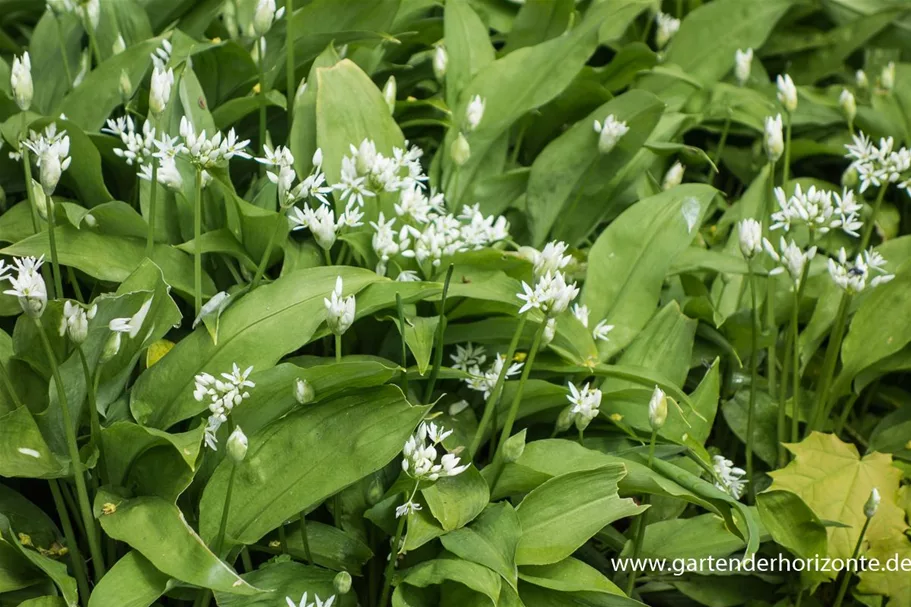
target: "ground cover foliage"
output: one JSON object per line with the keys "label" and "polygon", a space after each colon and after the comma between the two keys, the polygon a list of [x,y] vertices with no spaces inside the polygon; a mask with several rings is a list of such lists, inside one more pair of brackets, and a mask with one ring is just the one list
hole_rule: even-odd
{"label": "ground cover foliage", "polygon": [[[163,605],[408,606],[900,606],[910,604],[911,418],[905,375],[911,364],[911,241],[909,223],[911,111],[911,8],[888,0],[279,0],[0,0],[0,605],[113,607]],[[802,571],[722,570],[707,558],[756,563],[760,559],[816,559]],[[838,571],[821,560],[880,559],[882,570]],[[635,571],[618,558],[652,559]]]}

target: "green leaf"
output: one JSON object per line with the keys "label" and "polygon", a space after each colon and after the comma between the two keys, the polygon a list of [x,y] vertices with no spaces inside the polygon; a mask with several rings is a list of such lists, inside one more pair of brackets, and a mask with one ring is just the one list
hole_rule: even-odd
{"label": "green leaf", "polygon": [[[516,561],[518,565],[541,565],[555,563],[570,555],[598,531],[613,521],[639,513],[641,509],[632,500],[619,498],[617,483],[626,475],[626,468],[619,464],[610,464],[600,468],[567,473],[549,480],[529,493],[517,509],[522,529],[522,534],[517,550]],[[555,529],[561,530],[558,534],[553,533]]]}
{"label": "green leaf", "polygon": [[419,587],[424,587],[440,584],[446,581],[452,581],[457,582],[488,597],[491,605],[497,606],[501,583],[498,575],[489,569],[481,565],[449,555],[444,553],[443,557],[423,562],[400,573],[399,578],[401,583]]}
{"label": "green leaf", "polygon": [[[652,132],[664,108],[664,104],[655,96],[644,91],[632,90],[603,104],[550,143],[538,156],[532,166],[528,184],[526,208],[531,226],[533,243],[538,247],[543,244],[555,222],[565,213],[572,214],[586,213],[586,209],[578,204],[583,192],[597,190],[609,182],[623,165],[630,161]],[[629,130],[608,155],[601,154],[598,149],[599,134],[592,129],[593,121],[604,121],[609,114],[628,124]]]}
{"label": "green leaf", "polygon": [[[755,455],[771,466],[776,466],[778,455],[777,425],[778,403],[768,393],[762,390],[757,390],[757,398],[754,412],[753,447]],[[745,445],[749,401],[749,388],[738,390],[733,399],[724,403],[722,410],[725,420],[730,428]]]}
{"label": "green leaf", "polygon": [[456,477],[447,477],[441,478],[431,486],[423,489],[422,494],[432,514],[441,524],[444,531],[452,531],[463,527],[470,522],[483,511],[489,500],[490,496],[487,484],[476,467],[472,466]]}
{"label": "green leaf", "polygon": [[0,533],[6,541],[31,563],[35,567],[44,572],[54,583],[60,591],[69,607],[76,607],[78,603],[76,580],[69,576],[66,564],[43,555],[31,548],[22,545],[16,530],[12,526],[10,520],[4,514],[0,514]]}
{"label": "green leaf", "polygon": [[556,0],[552,2],[530,2],[524,3],[516,16],[513,26],[508,35],[506,44],[503,49],[504,55],[520,48],[536,45],[561,35],[570,24],[573,16],[574,0]]}
{"label": "green leaf", "polygon": [[[261,567],[255,571],[244,574],[244,579],[257,587],[268,591],[252,597],[241,596],[236,594],[216,593],[216,600],[219,607],[273,607],[287,596],[298,602],[306,591],[311,602],[316,594],[324,601],[336,593],[332,581],[336,573],[318,567],[308,566],[295,562],[274,562]],[[354,607],[358,604],[354,592],[338,596],[334,604],[340,607]]]}
{"label": "green leaf", "polygon": [[309,342],[325,317],[324,299],[333,289],[338,275],[344,280],[346,295],[358,292],[367,285],[380,279],[375,273],[351,267],[332,267],[298,271],[284,276],[245,295],[224,312],[221,318],[218,344],[213,344],[206,329],[201,327],[183,339],[160,361],[140,375],[131,393],[131,409],[136,419],[144,425],[165,429],[204,410],[206,405],[193,399],[194,376],[203,371],[215,374],[229,371],[235,362],[242,369],[252,365],[255,370],[263,370],[272,366],[283,356]]}
{"label": "green leaf", "polygon": [[[250,446],[244,461],[238,465],[232,496],[232,505],[227,522],[226,543],[251,544],[286,520],[319,503],[329,496],[389,463],[396,455],[425,412],[425,407],[411,407],[397,387],[385,386],[343,394],[292,413],[249,437]],[[203,537],[214,538],[219,527],[232,461],[224,459],[207,485],[200,504],[200,527]],[[290,467],[287,462],[300,462]]]}
{"label": "green leaf", "polygon": [[0,476],[9,477],[38,478],[59,478],[68,475],[70,467],[68,458],[63,459],[52,452],[28,408],[23,406],[8,413],[0,418]]}
{"label": "green leaf", "polygon": [[519,576],[522,581],[562,592],[574,592],[579,591],[605,593],[616,595],[625,596],[622,590],[596,569],[585,563],[572,557],[569,557],[561,561],[546,565],[524,565],[519,571]]}
{"label": "green leaf", "polygon": [[[308,520],[306,524],[306,529],[310,552],[312,556],[314,564],[336,571],[347,571],[353,575],[359,574],[363,565],[374,556],[369,547],[356,537],[344,531],[333,526],[314,521]],[[299,521],[285,526],[286,542],[289,553],[300,559],[305,559],[307,554],[302,541]]]}
{"label": "green leaf", "polygon": [[495,52],[488,35],[488,30],[471,6],[468,0],[453,0],[447,3],[443,16],[445,49],[448,55],[448,60],[445,78],[446,101],[449,107],[457,107],[461,92],[476,73],[495,60]]}
{"label": "green leaf", "polygon": [[705,210],[717,191],[707,185],[685,184],[640,201],[623,213],[598,237],[589,254],[589,264],[581,300],[590,308],[590,323],[596,323],[602,319],[615,326],[606,345],[600,346],[602,356],[606,358],[627,346],[650,319],[657,304],[665,276],[674,258],[687,248],[694,238]]}
{"label": "green leaf", "polygon": [[[687,518],[678,518],[653,522],[647,525],[641,553],[644,558],[664,558],[670,560],[681,558],[688,559],[697,559],[711,556],[720,557],[727,556],[744,547],[744,541],[730,532],[727,528],[723,519],[713,514],[705,514]],[[632,544],[630,541],[624,550],[624,556],[632,556]]]}
{"label": "green leaf", "polygon": [[[809,559],[819,555],[828,554],[827,545],[827,530],[820,520],[800,497],[788,491],[766,491],[756,496],[757,508],[763,523],[775,542],[788,550],[797,557]],[[809,571],[804,574],[821,581],[834,578],[834,572]]]}
{"label": "green leaf", "polygon": [[89,607],[147,607],[156,601],[163,594],[176,585],[176,580],[158,570],[152,563],[136,550],[132,550],[115,563],[95,587],[89,599]]}
{"label": "green leaf", "polygon": [[[430,365],[430,360],[433,348],[435,336],[439,322],[439,316],[430,317],[406,316],[404,334],[405,341],[415,360],[419,374],[424,375]],[[402,329],[398,321],[398,317],[394,317],[393,320],[401,335]]]}
{"label": "green leaf", "polygon": [[904,511],[897,505],[896,496],[901,472],[891,464],[891,456],[874,452],[860,458],[855,445],[843,443],[834,435],[814,432],[800,443],[784,445],[795,457],[786,467],[769,473],[773,480],[770,490],[782,490],[794,493],[821,519],[846,523],[849,527],[828,527],[828,556],[835,558],[848,558],[852,554],[865,519],[863,507],[873,488],[877,488],[881,496],[881,502],[876,516],[872,518],[866,536],[869,541],[885,540],[900,536],[906,527],[904,520]]}
{"label": "green leaf", "polygon": [[[202,540],[188,524],[177,506],[159,497],[145,496],[130,499],[101,488],[95,498],[94,511],[105,532],[113,538],[125,542],[144,556],[161,572],[182,581],[202,587],[233,594],[250,595],[260,591],[242,580],[230,567],[211,552]],[[112,505],[115,510],[111,513],[105,513]]]}
{"label": "green leaf", "polygon": [[517,571],[515,561],[516,550],[521,532],[519,520],[514,508],[506,502],[491,504],[468,526],[446,534],[440,539],[445,549],[462,558],[483,565],[496,572],[515,589],[517,582]]}
{"label": "green leaf", "polygon": [[309,174],[312,167],[312,157],[318,147],[317,138],[317,113],[316,106],[319,81],[316,76],[319,69],[333,66],[341,60],[332,43],[315,59],[306,80],[307,84],[305,91],[300,95],[296,95],[292,101],[294,118],[289,135],[289,146],[295,159],[295,168],[299,175]]}

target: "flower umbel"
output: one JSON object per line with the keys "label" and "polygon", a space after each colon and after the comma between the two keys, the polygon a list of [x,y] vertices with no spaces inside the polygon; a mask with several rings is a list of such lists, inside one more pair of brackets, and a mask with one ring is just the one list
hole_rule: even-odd
{"label": "flower umbel", "polygon": [[746,472],[742,469],[734,466],[733,462],[720,455],[715,455],[713,459],[716,478],[715,486],[738,500],[743,493],[748,480],[744,479]]}
{"label": "flower umbel", "polygon": [[335,288],[331,293],[329,298],[324,298],[324,302],[327,312],[327,324],[331,332],[337,335],[343,335],[350,327],[353,323],[355,318],[355,296],[342,297],[343,289],[343,281],[340,275],[336,281]]}
{"label": "flower umbel", "polygon": [[232,367],[231,373],[224,373],[218,378],[204,372],[195,376],[194,399],[199,402],[206,402],[210,412],[205,429],[205,443],[210,449],[217,450],[217,442],[216,434],[221,425],[225,423],[233,408],[251,395],[247,389],[255,387],[255,383],[248,379],[253,367],[249,367],[242,372],[235,362]]}

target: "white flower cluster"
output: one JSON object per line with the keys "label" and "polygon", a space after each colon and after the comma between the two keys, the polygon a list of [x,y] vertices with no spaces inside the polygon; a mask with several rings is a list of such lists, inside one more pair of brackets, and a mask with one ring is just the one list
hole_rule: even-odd
{"label": "white flower cluster", "polygon": [[571,405],[570,414],[571,422],[574,423],[579,430],[584,430],[590,423],[594,419],[598,416],[603,393],[598,388],[591,388],[589,383],[584,384],[581,389],[577,388],[572,382],[568,384],[570,392],[567,398]]}
{"label": "white flower cluster", "polygon": [[846,233],[855,237],[859,236],[857,231],[863,224],[858,215],[863,206],[855,200],[853,191],[845,189],[842,194],[810,186],[805,192],[798,183],[792,196],[788,197],[783,188],[777,187],[774,191],[779,210],[772,214],[771,230],[783,229],[787,232],[795,225],[805,225],[810,231],[820,235],[825,234],[832,229],[841,229]]}
{"label": "white flower cluster", "polygon": [[600,121],[595,120],[593,125],[595,133],[599,134],[598,141],[598,149],[601,154],[607,154],[612,151],[621,138],[629,131],[629,127],[625,121],[617,120],[615,116],[612,114],[606,117],[603,125]]}
{"label": "white flower cluster", "polygon": [[248,379],[253,367],[249,367],[242,372],[235,362],[231,373],[222,373],[220,379],[204,372],[194,376],[195,386],[193,396],[197,402],[207,402],[210,413],[205,430],[205,441],[207,446],[213,450],[217,450],[217,442],[216,433],[236,405],[240,404],[251,395],[246,389],[255,387],[255,383]]}
{"label": "white flower cluster", "polygon": [[81,344],[86,340],[88,333],[88,321],[93,319],[97,312],[97,305],[93,305],[87,308],[79,304],[67,300],[64,304],[63,314],[61,320],[58,332],[61,337],[67,335],[74,344]]}
{"label": "white flower cluster", "polygon": [[[191,163],[203,170],[217,166],[222,165],[236,156],[247,159],[252,157],[243,150],[250,144],[249,140],[238,140],[233,128],[224,136],[219,130],[213,137],[209,138],[204,130],[197,134],[189,118],[182,116],[180,123],[179,132],[184,141],[168,152],[185,154]],[[162,152],[166,151],[159,146]]]}
{"label": "white flower cluster", "polygon": [[324,601],[321,600],[319,596],[314,593],[313,598],[315,602],[308,602],[308,593],[304,592],[299,602],[295,602],[291,597],[286,597],[286,602],[288,607],[332,607],[336,597],[335,594]]}
{"label": "white flower cluster", "polygon": [[[402,468],[407,475],[418,482],[433,482],[442,477],[454,477],[466,470],[471,464],[460,465],[459,457],[453,453],[444,453],[437,463],[438,452],[436,447],[452,434],[451,430],[447,431],[441,426],[431,423],[421,422],[416,431],[406,442],[403,448],[403,455]],[[396,517],[420,509],[419,504],[412,504],[410,498],[407,503],[396,509]]]}
{"label": "white flower cluster", "polygon": [[[44,261],[44,256],[37,258],[31,257],[13,258],[13,267],[8,266],[0,259],[0,281],[5,280],[9,281],[11,288],[4,291],[5,294],[17,297],[20,306],[24,313],[33,318],[39,318],[44,312],[47,302],[47,290],[45,282],[39,271]],[[16,271],[15,277],[10,271]]]}
{"label": "white flower cluster", "polygon": [[734,466],[733,462],[719,455],[715,455],[713,459],[716,478],[715,486],[721,490],[726,492],[734,498],[739,499],[743,493],[748,480],[743,478],[746,474],[743,469]]}
{"label": "white flower cluster", "polygon": [[803,276],[804,269],[816,255],[817,247],[813,246],[806,250],[797,245],[794,240],[787,241],[781,236],[778,250],[767,238],[763,240],[764,247],[769,255],[777,263],[777,267],[770,271],[768,275],[776,275],[787,271],[796,286],[799,286]]}
{"label": "white flower cluster", "polygon": [[872,287],[885,283],[893,279],[894,275],[888,273],[885,269],[885,260],[881,254],[872,249],[865,251],[861,254],[857,255],[853,263],[849,261],[846,250],[841,247],[837,260],[828,258],[828,268],[831,278],[838,287],[852,295],[863,291],[868,284]]}
{"label": "white flower cluster", "polygon": [[36,161],[40,171],[40,181],[45,195],[50,196],[55,190],[63,171],[67,170],[71,163],[71,157],[69,156],[70,140],[65,130],[57,133],[56,123],[50,123],[41,134],[31,131],[28,139],[22,143],[36,155]]}
{"label": "white flower cluster", "polygon": [[505,372],[504,379],[517,375],[522,369],[525,363],[513,362],[506,367],[507,360],[503,354],[498,354],[491,365],[485,370],[480,369],[487,357],[483,353],[483,348],[479,346],[474,350],[474,358],[467,357],[463,360],[456,360],[456,356],[452,357],[455,363],[452,367],[469,373],[470,377],[464,380],[468,388],[482,393],[485,399],[489,397],[493,390],[501,373]]}
{"label": "white flower cluster", "polygon": [[127,164],[141,166],[150,162],[155,152],[155,142],[156,130],[150,121],[144,121],[141,132],[137,132],[133,119],[128,116],[112,119],[108,119],[105,127],[100,131],[120,138],[125,147],[113,149],[114,154],[124,159]]}
{"label": "white flower cluster", "polygon": [[658,11],[655,16],[655,20],[657,25],[656,40],[656,44],[659,49],[662,49],[678,31],[681,25],[681,21],[669,14]]}
{"label": "white flower cluster", "polygon": [[879,147],[875,145],[863,132],[853,136],[853,144],[846,145],[847,152],[846,156],[852,160],[851,167],[857,171],[860,181],[860,192],[862,193],[872,185],[878,187],[891,183],[896,183],[911,197],[911,175],[908,174],[911,169],[911,152],[908,148],[902,147],[896,150],[894,141],[892,137],[880,139]]}
{"label": "white flower cluster", "polygon": [[355,296],[342,297],[343,289],[343,279],[338,275],[334,289],[331,293],[329,298],[324,298],[324,302],[327,312],[327,324],[331,332],[339,336],[345,333],[353,323],[355,319]]}
{"label": "white flower cluster", "polygon": [[[592,336],[594,340],[608,341],[610,332],[614,329],[614,325],[607,324],[607,321],[603,319],[596,324],[592,331]],[[589,328],[590,315],[590,311],[586,305],[582,304],[574,304],[572,308],[573,315],[587,328]]]}
{"label": "white flower cluster", "polygon": [[798,95],[796,87],[791,77],[787,74],[783,74],[778,76],[776,80],[777,89],[778,89],[777,95],[778,99],[782,105],[789,113],[793,113],[798,108]]}
{"label": "white flower cluster", "polygon": [[558,315],[567,309],[572,301],[577,297],[580,291],[575,282],[567,283],[565,276],[561,271],[552,272],[548,271],[536,281],[534,287],[523,281],[522,286],[523,292],[516,295],[523,303],[519,311],[520,314],[535,308],[539,309],[547,315],[552,316]]}

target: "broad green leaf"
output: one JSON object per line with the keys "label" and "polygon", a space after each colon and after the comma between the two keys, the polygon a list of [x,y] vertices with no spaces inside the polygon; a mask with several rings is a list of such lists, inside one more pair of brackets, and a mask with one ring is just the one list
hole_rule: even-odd
{"label": "broad green leaf", "polygon": [[[285,521],[389,463],[396,455],[425,412],[424,407],[411,407],[397,387],[386,386],[345,393],[290,414],[249,437],[250,446],[244,461],[238,465],[227,524],[226,543],[251,544]],[[200,504],[200,527],[203,537],[214,538],[219,525],[232,462],[224,459],[207,485]],[[283,465],[279,462],[298,462],[295,466]]]}
{"label": "broad green leaf", "polygon": [[132,550],[115,563],[95,587],[89,599],[88,607],[147,607],[176,584],[176,580],[156,569],[152,563],[136,550]]}
{"label": "broad green leaf", "polygon": [[[797,557],[809,559],[819,555],[827,554],[827,530],[820,520],[800,497],[788,491],[766,491],[756,496],[757,508],[763,523],[775,542],[788,550]],[[807,571],[806,575],[821,581],[834,577],[834,573],[828,572]]]}
{"label": "broad green leaf", "polygon": [[47,514],[36,505],[20,494],[4,485],[0,485],[0,513],[7,517],[12,528],[19,534],[26,534],[30,539],[33,549],[50,549],[54,542],[62,541],[62,537],[55,524]]}
{"label": "broad green leaf", "polygon": [[[777,424],[778,404],[765,390],[757,390],[757,395],[754,413],[754,425],[753,446],[754,454],[771,466],[775,466],[778,458]],[[722,410],[724,418],[728,426],[745,445],[749,402],[749,387],[738,391],[732,399],[723,404]]]}
{"label": "broad green leaf", "polygon": [[0,418],[0,476],[9,477],[40,478],[60,478],[69,474],[70,462],[52,452],[28,408],[24,406],[8,413]]}
{"label": "broad green leaf", "polygon": [[470,522],[483,511],[489,500],[490,496],[487,484],[476,467],[472,466],[469,469],[455,477],[445,477],[440,479],[432,485],[422,490],[423,496],[431,513],[441,524],[445,531],[452,531],[463,527]]}
{"label": "broad green leaf", "polygon": [[101,488],[95,497],[94,510],[104,530],[109,536],[126,543],[139,552],[161,572],[182,581],[202,587],[233,594],[250,595],[260,591],[242,580],[231,568],[208,549],[203,541],[188,524],[177,506],[161,498],[148,496],[128,498]]}
{"label": "broad green leaf", "polygon": [[401,583],[419,587],[424,587],[441,584],[446,581],[457,582],[488,597],[491,605],[496,606],[500,592],[501,581],[498,575],[489,569],[476,563],[445,554],[441,558],[425,561],[402,572],[397,576]]}
{"label": "broad green leaf", "polygon": [[[369,547],[356,537],[338,528],[315,521],[307,520],[306,525],[306,530],[310,551],[314,564],[336,571],[347,571],[353,575],[359,574],[363,565],[372,558],[373,554]],[[289,553],[300,559],[305,559],[307,553],[304,548],[300,530],[300,521],[286,526],[286,541]]]}
{"label": "broad green leaf", "polygon": [[571,0],[556,0],[552,2],[525,2],[516,17],[503,50],[505,54],[524,47],[533,46],[561,35],[571,23],[575,2]]}
{"label": "broad green leaf", "polygon": [[448,55],[448,60],[445,77],[446,100],[449,107],[457,107],[461,92],[476,73],[495,60],[495,52],[489,37],[487,28],[472,8],[468,0],[452,0],[446,4],[444,15],[444,33],[445,49]]}
{"label": "broad green leaf", "polygon": [[[28,44],[28,50],[30,55],[34,85],[33,109],[50,116],[64,96],[71,88],[77,72],[84,31],[77,16],[65,13],[57,16],[51,11],[45,11],[35,26]],[[69,69],[69,77],[67,73],[67,65]]]}
{"label": "broad green leaf", "polygon": [[605,593],[624,596],[623,591],[595,568],[575,558],[569,557],[561,561],[547,565],[524,565],[519,571],[519,577],[522,581],[563,592],[574,592],[579,591]]}
{"label": "broad green leaf", "polygon": [[63,596],[68,607],[74,607],[78,606],[77,587],[75,579],[68,575],[67,566],[64,562],[60,562],[42,554],[33,548],[23,545],[17,531],[11,524],[10,520],[4,514],[0,514],[0,532],[5,540],[34,566],[45,573],[52,580]]}
{"label": "broad green leaf", "polygon": [[[669,560],[681,558],[692,558],[697,559],[710,556],[721,557],[729,555],[745,546],[744,541],[727,530],[724,519],[714,514],[703,514],[694,517],[673,519],[653,522],[647,525],[641,553],[644,558],[665,558]],[[630,541],[624,550],[624,556],[632,556],[632,544]]]}
{"label": "broad green leaf", "polygon": [[[610,181],[621,166],[630,161],[652,132],[664,108],[664,104],[655,96],[644,91],[633,90],[607,102],[582,119],[548,145],[535,160],[529,177],[526,208],[531,225],[533,243],[538,247],[544,243],[553,225],[563,213],[575,214],[583,211],[578,205],[583,192],[597,190]],[[629,130],[608,155],[601,154],[598,149],[599,134],[592,129],[595,120],[602,122],[610,115],[628,124]]]}
{"label": "broad green leaf", "polygon": [[18,550],[4,540],[0,539],[0,593],[6,593],[30,587],[46,579],[41,571],[33,566]]}
{"label": "broad green leaf", "polygon": [[[410,317],[405,317],[404,339],[415,360],[419,374],[424,375],[430,366],[430,360],[433,349],[435,337],[439,323],[439,316],[427,317],[414,316]],[[403,332],[396,315],[393,320],[400,334]]]}
{"label": "broad green leaf", "polygon": [[581,299],[591,310],[590,323],[596,323],[602,319],[615,326],[606,345],[599,346],[603,357],[608,357],[628,345],[651,317],[658,301],[664,277],[674,258],[688,247],[701,223],[703,214],[716,192],[713,188],[703,185],[685,184],[639,202],[623,213],[598,237],[589,254],[589,264]]}
{"label": "broad green leaf", "polygon": [[464,559],[481,564],[496,572],[515,589],[517,583],[515,558],[516,550],[521,532],[519,520],[514,508],[508,502],[499,502],[490,505],[468,526],[446,534],[440,540],[444,547],[449,551]]}
{"label": "broad green leaf", "polygon": [[300,175],[308,174],[312,168],[312,157],[318,147],[317,138],[317,120],[316,107],[319,82],[316,76],[318,69],[333,66],[341,60],[332,43],[315,59],[306,80],[307,85],[302,94],[296,96],[290,101],[293,105],[293,114],[294,118],[289,135],[289,146],[295,159],[295,168]]}
{"label": "broad green leaf", "polygon": [[865,519],[863,507],[873,488],[878,489],[882,500],[876,515],[870,522],[866,537],[871,542],[887,540],[901,535],[906,527],[903,510],[896,503],[900,471],[891,465],[891,456],[874,452],[860,458],[855,445],[841,442],[835,435],[814,432],[800,443],[785,445],[795,457],[786,467],[769,473],[773,480],[771,490],[789,491],[799,496],[819,519],[841,522],[850,527],[828,527],[828,556],[835,558],[848,558],[852,554]]}
{"label": "broad green leaf", "polygon": [[528,607],[575,607],[579,606],[590,607],[641,607],[645,604],[620,594],[614,594],[599,592],[566,592],[543,587],[531,583],[521,582],[519,593],[521,600],[521,605]]}
{"label": "broad green leaf", "polygon": [[403,148],[404,137],[390,114],[381,92],[365,73],[352,61],[345,59],[331,67],[318,69],[316,75],[318,88],[316,102],[317,144],[323,153],[323,167],[328,181],[333,184],[339,181],[342,158],[350,153],[350,145],[359,146],[364,139],[374,140],[378,152],[391,156],[393,146]]}
{"label": "broad green leaf", "polygon": [[216,375],[230,370],[234,362],[242,369],[252,365],[255,370],[264,370],[272,366],[284,355],[308,343],[325,318],[324,300],[334,288],[337,276],[342,276],[346,295],[356,293],[379,278],[375,273],[350,267],[333,267],[299,271],[282,277],[247,294],[223,313],[220,324],[218,345],[214,344],[205,328],[200,327],[182,340],[155,365],[141,374],[131,393],[131,409],[138,422],[145,425],[165,429],[204,410],[206,405],[193,399],[194,376],[203,371]]}
{"label": "broad green leaf", "polygon": [[601,468],[568,473],[549,480],[529,493],[517,509],[523,532],[517,549],[516,561],[518,565],[544,565],[558,562],[571,554],[598,531],[613,521],[639,513],[641,509],[632,500],[619,498],[617,484],[626,474],[626,468],[621,464],[608,464]]}
{"label": "broad green leaf", "polygon": [[[221,607],[272,607],[283,602],[285,597],[291,597],[298,603],[305,591],[309,597],[308,606],[314,599],[314,594],[325,601],[336,593],[332,582],[336,572],[295,562],[274,562],[263,566],[252,572],[243,575],[243,579],[259,588],[269,591],[250,597],[220,592],[216,593],[217,604]],[[341,607],[354,607],[358,604],[354,592],[343,595],[339,595],[333,603]]]}

